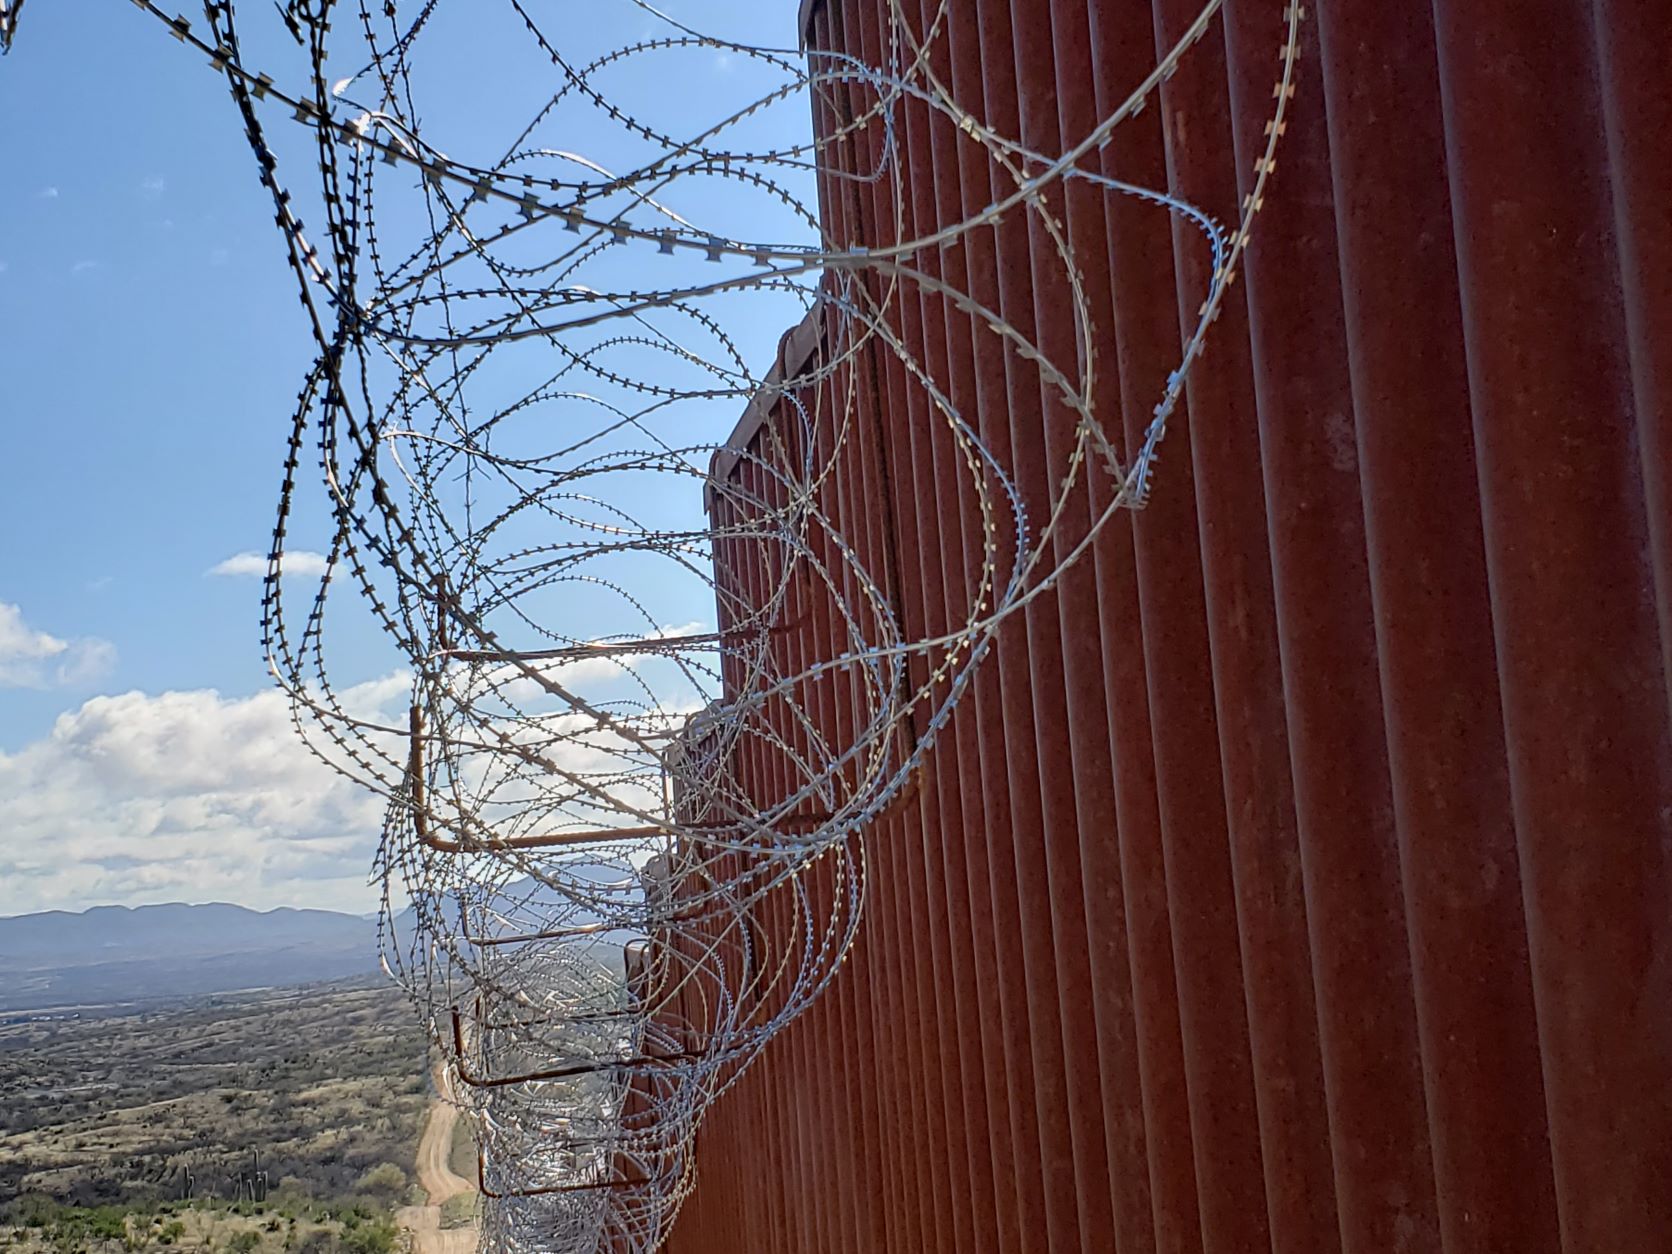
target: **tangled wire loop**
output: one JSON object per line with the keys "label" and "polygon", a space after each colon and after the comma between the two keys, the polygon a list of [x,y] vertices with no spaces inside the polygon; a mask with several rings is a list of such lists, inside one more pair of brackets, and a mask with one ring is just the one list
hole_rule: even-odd
{"label": "tangled wire loop", "polygon": [[[229,0],[207,3],[204,27],[135,0],[225,77],[274,205],[318,350],[295,409],[264,597],[269,662],[318,756],[388,798],[381,848],[384,954],[448,1059],[479,1138],[485,1242],[503,1250],[648,1251],[658,1247],[694,1181],[693,1140],[704,1111],[829,983],[855,940],[863,901],[865,833],[905,794],[1002,623],[1048,589],[1119,509],[1143,505],[1166,426],[1247,243],[1288,105],[1301,9],[1289,6],[1268,140],[1240,220],[1228,230],[1177,197],[1100,174],[1097,153],[1210,26],[1214,0],[1121,103],[1064,152],[1037,152],[987,127],[937,74],[952,5],[888,0],[879,65],[839,53],[772,49],[705,35],[638,0],[588,6],[593,52],[519,0],[503,8],[291,0],[280,13],[308,65],[289,90],[249,63]],[[937,262],[1017,214],[1051,247],[1082,346],[1094,342],[1090,302],[1058,211],[1069,192],[1135,198],[1196,228],[1213,278],[1142,439],[1124,455],[1089,353],[1053,357]],[[950,630],[907,634],[871,549],[829,505],[870,400],[858,362],[889,356],[958,449],[984,543],[980,575]],[[1012,465],[900,329],[905,294],[956,310],[1076,416],[1072,448],[1048,468],[1056,497],[1030,517]],[[963,220],[914,227],[898,138],[909,115],[980,154],[1001,194]],[[411,712],[400,724],[329,679],[325,638],[329,592],[345,579],[401,656]],[[323,231],[306,230],[266,125],[308,141]],[[285,565],[291,518],[328,521],[329,555],[310,597]],[[1064,542],[1061,504],[1095,478],[1099,508],[1088,529]],[[814,646],[784,648],[782,629],[816,600],[830,629]],[[720,443],[744,406],[772,415],[768,441]],[[857,189],[877,206],[871,237],[828,206]],[[801,321],[770,370],[759,372],[760,330]],[[476,154],[503,114],[510,140],[496,159]],[[741,758],[764,764],[771,788],[741,781]],[[439,147],[454,129],[472,144],[469,162]],[[0,2],[0,38],[11,39],[19,4]],[[312,442],[322,474],[316,487],[301,475]],[[363,68],[333,83],[327,55]]]}

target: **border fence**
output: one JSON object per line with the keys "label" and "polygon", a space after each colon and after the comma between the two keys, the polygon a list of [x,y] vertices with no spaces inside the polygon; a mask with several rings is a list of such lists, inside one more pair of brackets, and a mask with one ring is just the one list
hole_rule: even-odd
{"label": "border fence", "polygon": [[[1257,238],[1189,386],[1147,506],[1099,530],[1084,556],[1005,625],[914,782],[865,837],[866,927],[830,989],[715,1106],[697,1137],[697,1182],[668,1247],[673,1252],[1033,1251],[1660,1251],[1672,1240],[1672,480],[1672,222],[1664,192],[1672,10],[1657,0],[1434,0],[1434,4],[1325,3],[1305,21],[1293,107]],[[784,338],[781,378],[824,354],[845,364],[795,399],[763,395],[714,464],[727,530],[751,492],[772,509],[772,466],[819,438],[820,389],[856,396],[854,434],[816,488],[817,506],[886,584],[906,638],[933,639],[979,594],[984,528],[958,439],[892,352],[831,342],[817,317]],[[1076,341],[1039,216],[1000,221],[930,259],[1042,345],[1118,378],[1126,437],[1137,441],[1211,276],[1176,215],[1067,188],[1055,208],[1091,302],[1094,336]],[[975,0],[954,6],[926,67],[971,113],[1037,151],[1055,151],[1089,126],[1197,10],[1193,0]],[[1231,0],[1196,52],[1095,158],[1108,178],[1156,186],[1232,221],[1254,181],[1271,102],[1271,6]],[[855,129],[846,164],[822,176],[825,229],[848,245],[920,238],[995,199],[992,156],[910,100],[896,117]],[[960,309],[924,286],[898,293],[870,278],[889,325],[1014,468],[1024,506],[1052,500],[1045,457],[1071,437],[1073,419]],[[886,64],[884,0],[808,0],[807,48]],[[772,636],[787,673],[842,641],[831,592],[789,579]],[[800,704],[819,724],[737,753],[729,769],[766,795],[798,735],[846,742],[854,707],[839,683]],[[716,546],[722,620],[768,603],[764,557]],[[803,915],[769,895],[758,907],[759,962]],[[1091,481],[1066,499],[1056,544],[1070,547],[1099,507]],[[853,890],[852,876],[817,862],[796,891],[828,898]],[[821,133],[851,125],[853,101],[827,91],[814,104]],[[858,177],[892,144],[903,188]]]}

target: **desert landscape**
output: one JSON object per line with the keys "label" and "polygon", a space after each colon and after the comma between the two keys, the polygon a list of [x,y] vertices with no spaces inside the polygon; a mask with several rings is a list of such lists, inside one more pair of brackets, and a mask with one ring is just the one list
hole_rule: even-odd
{"label": "desert landscape", "polygon": [[474,1243],[471,1157],[452,1105],[438,1095],[425,1046],[404,996],[384,982],[361,978],[298,987],[227,993],[140,1006],[79,1006],[0,1014],[0,1245],[20,1253],[191,1249],[318,1254],[384,1254],[416,1238],[426,1254],[470,1248]]}

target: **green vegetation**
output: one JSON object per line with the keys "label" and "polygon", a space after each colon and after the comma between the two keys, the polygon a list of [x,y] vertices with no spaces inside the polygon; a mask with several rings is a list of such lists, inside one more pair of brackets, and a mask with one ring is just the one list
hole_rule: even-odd
{"label": "green vegetation", "polygon": [[328,1206],[167,1202],[140,1205],[80,1207],[65,1205],[39,1195],[25,1195],[0,1206],[0,1249],[12,1254],[175,1254],[181,1250],[225,1252],[229,1254],[392,1254],[397,1245],[397,1230],[390,1213],[359,1202]]}
{"label": "green vegetation", "polygon": [[455,1195],[443,1202],[440,1208],[440,1226],[444,1229],[463,1227],[474,1227],[481,1221],[481,1194],[473,1190],[468,1192]]}
{"label": "green vegetation", "polygon": [[454,1123],[449,1151],[448,1160],[451,1171],[466,1181],[475,1181],[478,1177],[479,1169],[477,1145],[471,1123],[468,1119],[460,1118]]}
{"label": "green vegetation", "polygon": [[[403,1201],[429,1093],[424,1042],[398,989],[361,982],[203,998],[181,1006],[93,1018],[0,1022],[0,1202],[36,1194],[79,1214],[64,1240],[92,1245],[111,1239],[109,1209],[139,1207],[184,1199],[227,1202],[258,1195],[291,1208],[363,1205],[379,1213]],[[286,1246],[267,1233],[241,1254]],[[193,1245],[190,1231],[173,1234],[173,1245]],[[349,1254],[380,1254],[370,1247]]]}
{"label": "green vegetation", "polygon": [[407,1194],[409,1185],[407,1173],[393,1162],[382,1162],[365,1172],[355,1183],[354,1190],[356,1194],[380,1201],[386,1205],[395,1205]]}

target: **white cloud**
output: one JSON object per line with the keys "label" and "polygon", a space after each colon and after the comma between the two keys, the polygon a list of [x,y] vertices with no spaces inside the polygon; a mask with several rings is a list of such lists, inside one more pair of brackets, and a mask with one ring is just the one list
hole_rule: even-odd
{"label": "white cloud", "polygon": [[61,686],[74,687],[92,684],[112,673],[115,669],[117,654],[114,644],[101,639],[86,638],[71,642],[63,657],[54,670],[54,680]]}
{"label": "white cloud", "polygon": [[[331,770],[310,753],[292,726],[288,698],[276,690],[240,699],[205,690],[99,696],[59,717],[50,734],[10,756],[0,752],[0,813],[4,813],[7,839],[0,843],[0,913],[165,899],[228,900],[260,907],[287,904],[367,910],[376,904],[366,885],[384,804],[379,796]],[[398,675],[346,690],[342,697],[358,716],[390,720],[407,699],[408,678]]]}
{"label": "white cloud", "polygon": [[18,606],[0,601],[0,687],[41,689],[60,686],[75,686],[93,682],[109,673],[115,664],[116,650],[108,641],[92,638],[65,640],[29,626]]}
{"label": "white cloud", "polygon": [[[0,914],[167,900],[227,900],[259,908],[296,904],[361,912],[376,908],[377,890],[368,886],[385,807],[384,797],[326,766],[296,734],[288,697],[277,689],[238,699],[205,690],[97,696],[58,718],[49,735],[10,755],[0,752],[0,810],[6,834],[0,845]],[[650,812],[660,805],[659,774],[652,769],[625,783],[617,777],[630,757],[647,762],[584,715],[561,713],[516,728],[512,737],[564,771],[609,778],[618,803]],[[568,789],[561,776],[506,769],[504,757],[467,751],[479,737],[468,734],[459,768],[464,789],[481,799],[489,822],[525,813],[531,799]],[[348,715],[394,730],[403,727],[411,689],[411,676],[398,672],[337,694]],[[406,737],[393,730],[370,733],[386,781],[396,784],[405,766]],[[557,812],[570,821],[613,821],[581,800]],[[450,793],[440,789],[430,797],[445,827]],[[676,727],[687,710],[667,713],[667,727]],[[313,738],[328,755],[336,752],[316,732]]]}
{"label": "white cloud", "polygon": [[[383,796],[327,766],[296,733],[289,698],[277,689],[238,699],[203,690],[99,696],[60,716],[49,734],[12,754],[0,753],[0,914],[163,900],[229,900],[252,906],[311,905],[361,912],[376,906],[376,891],[367,886],[385,808]],[[655,755],[586,716],[533,692],[536,716],[515,726],[470,726],[453,716],[431,720],[428,731],[453,738],[453,787],[436,786],[430,802],[446,832],[455,788],[480,805],[484,820],[609,826],[658,809],[663,778]],[[410,674],[399,672],[337,693],[345,714],[375,727],[361,753],[387,786],[398,787],[406,765],[405,723],[412,685]],[[620,695],[628,673],[619,662],[584,657],[539,668],[561,672],[561,681]],[[705,702],[695,695],[665,703],[657,732],[672,732]],[[498,730],[556,769],[549,774],[499,750]],[[609,790],[617,808],[594,802],[570,772]],[[313,744],[334,762],[344,756],[306,719]],[[477,714],[492,717],[493,694],[475,690]],[[453,696],[466,697],[462,675]],[[501,673],[500,683],[526,682]]]}
{"label": "white cloud", "polygon": [[161,195],[167,186],[163,176],[153,175],[142,180],[140,187],[142,194],[148,198],[155,198]]}
{"label": "white cloud", "polygon": [[84,273],[96,268],[98,264],[95,260],[87,259],[83,259],[75,262],[71,267],[70,272],[74,274]]}
{"label": "white cloud", "polygon": [[40,199],[57,199],[59,196],[59,189],[55,186],[47,186],[42,188],[38,194]]}
{"label": "white cloud", "polygon": [[[268,555],[246,550],[225,559],[206,572],[208,576],[231,577],[263,577],[268,571]],[[313,551],[285,551],[281,568],[286,575],[318,577],[326,572],[328,563],[325,556]]]}

